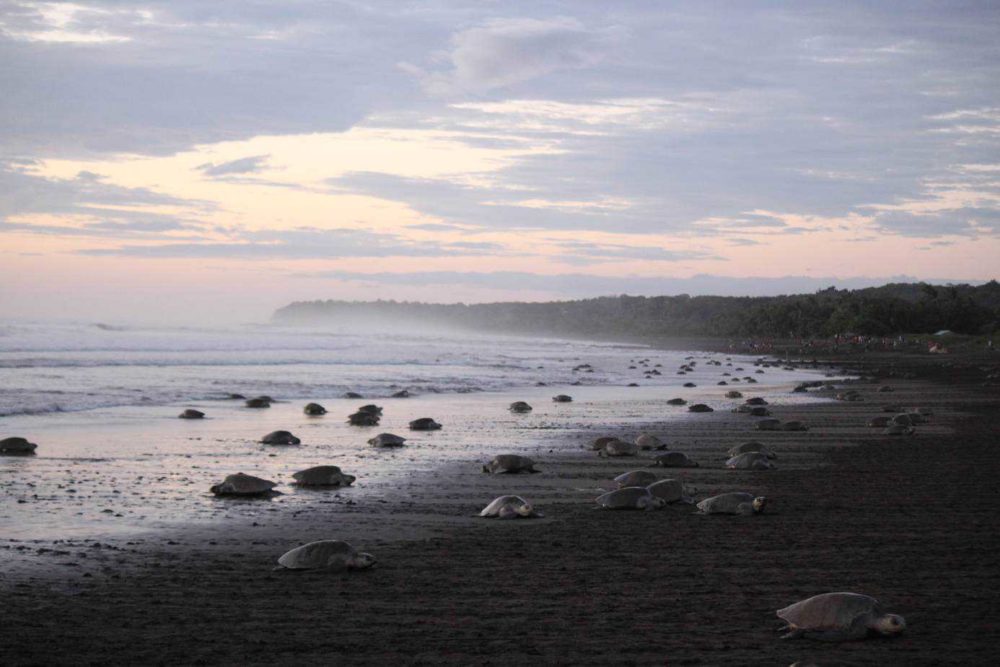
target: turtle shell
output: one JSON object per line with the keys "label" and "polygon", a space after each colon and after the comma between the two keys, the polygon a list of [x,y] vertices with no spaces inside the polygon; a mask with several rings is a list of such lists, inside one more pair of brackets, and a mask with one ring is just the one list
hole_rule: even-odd
{"label": "turtle shell", "polygon": [[807,630],[836,630],[849,628],[859,616],[882,614],[881,606],[875,598],[866,595],[848,592],[836,592],[817,595],[793,604],[777,611],[775,615],[797,628]]}
{"label": "turtle shell", "polygon": [[403,446],[406,440],[407,439],[390,433],[382,433],[368,440],[368,444],[377,447],[396,447]]}
{"label": "turtle shell", "polygon": [[325,569],[338,570],[347,568],[349,559],[353,558],[357,552],[351,545],[345,542],[332,540],[324,540],[303,545],[283,554],[278,560],[279,565],[289,569]]}
{"label": "turtle shell", "polygon": [[350,486],[356,479],[356,477],[344,474],[338,466],[327,465],[313,467],[294,473],[293,477],[298,485],[305,486],[326,486],[331,487]]}
{"label": "turtle shell", "polygon": [[229,495],[234,496],[257,496],[269,494],[277,484],[271,481],[242,473],[238,473],[227,476],[222,483],[212,486],[210,490],[216,495],[223,496]]}
{"label": "turtle shell", "polygon": [[614,478],[614,481],[618,484],[619,488],[638,486],[646,487],[658,480],[654,473],[644,470],[636,470],[624,473]]}

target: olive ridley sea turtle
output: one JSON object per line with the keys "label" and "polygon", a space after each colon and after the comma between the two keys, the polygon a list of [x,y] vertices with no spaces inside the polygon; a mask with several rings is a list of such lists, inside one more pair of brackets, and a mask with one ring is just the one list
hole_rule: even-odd
{"label": "olive ridley sea turtle", "polygon": [[847,641],[863,639],[871,633],[888,636],[897,635],[905,630],[906,624],[902,616],[884,612],[879,601],[868,595],[849,592],[834,592],[813,596],[777,611],[776,615],[788,624],[783,639],[805,638],[823,641]]}

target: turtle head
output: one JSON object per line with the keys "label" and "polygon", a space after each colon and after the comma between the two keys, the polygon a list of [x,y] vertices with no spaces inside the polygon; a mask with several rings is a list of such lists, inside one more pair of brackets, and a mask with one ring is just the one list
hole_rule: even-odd
{"label": "turtle head", "polygon": [[766,497],[761,496],[755,498],[752,502],[752,509],[754,513],[762,513],[766,505],[767,501]]}
{"label": "turtle head", "polygon": [[364,552],[358,552],[348,561],[347,566],[352,569],[367,569],[373,566],[376,562],[376,558],[371,554]]}
{"label": "turtle head", "polygon": [[515,511],[522,517],[531,517],[534,513],[534,509],[532,505],[528,503],[524,503],[519,506],[515,507]]}
{"label": "turtle head", "polygon": [[344,486],[348,486],[354,483],[357,479],[355,476],[351,475],[344,474],[342,483]]}
{"label": "turtle head", "polygon": [[898,634],[904,631],[906,627],[905,619],[901,616],[894,614],[884,614],[876,619],[872,627],[874,630],[883,635],[893,635]]}

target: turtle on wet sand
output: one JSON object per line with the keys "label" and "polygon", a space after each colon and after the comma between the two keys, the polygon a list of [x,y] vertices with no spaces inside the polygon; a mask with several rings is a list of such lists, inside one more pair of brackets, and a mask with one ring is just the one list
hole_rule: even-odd
{"label": "turtle on wet sand", "polygon": [[764,511],[767,501],[766,497],[760,496],[756,497],[752,494],[745,492],[730,492],[711,497],[703,500],[697,504],[697,509],[704,514],[719,514],[750,515],[759,514]]}
{"label": "turtle on wet sand", "polygon": [[596,499],[597,504],[604,509],[629,509],[646,510],[659,509],[666,504],[661,498],[654,496],[646,487],[627,487],[603,494]]}
{"label": "turtle on wet sand", "polygon": [[301,486],[318,487],[336,487],[349,486],[356,480],[355,476],[344,474],[338,466],[329,465],[316,466],[297,472],[292,475],[295,480],[294,484]]}
{"label": "turtle on wet sand", "polygon": [[505,519],[528,518],[541,517],[543,515],[535,510],[533,506],[522,497],[515,495],[505,495],[496,498],[483,509],[479,514],[480,517]]}
{"label": "turtle on wet sand", "polygon": [[407,439],[390,433],[382,433],[368,440],[368,444],[377,447],[399,447],[403,446]]}
{"label": "turtle on wet sand", "polygon": [[371,568],[376,562],[375,557],[368,553],[358,552],[353,546],[346,542],[334,540],[323,540],[306,544],[291,550],[284,554],[278,559],[279,567],[274,569],[304,570],[317,569],[339,571]]}
{"label": "turtle on wet sand", "polygon": [[217,496],[256,497],[279,495],[273,488],[278,485],[274,482],[242,473],[229,475],[219,484],[213,485],[209,490]]}
{"label": "turtle on wet sand", "polygon": [[867,595],[850,592],[834,592],[817,595],[793,604],[777,611],[776,615],[788,624],[782,639],[805,638],[833,642],[859,640],[871,634],[890,636],[898,635],[906,629],[906,623],[902,616],[886,613],[877,599]]}
{"label": "turtle on wet sand", "polygon": [[525,472],[530,473],[536,473],[541,471],[534,469],[535,462],[527,457],[511,454],[503,454],[495,457],[489,462],[482,467],[483,472],[494,474],[509,474]]}

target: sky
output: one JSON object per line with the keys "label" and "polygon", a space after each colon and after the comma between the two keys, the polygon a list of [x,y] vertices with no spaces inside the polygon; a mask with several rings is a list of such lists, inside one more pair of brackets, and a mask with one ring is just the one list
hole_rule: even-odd
{"label": "sky", "polygon": [[294,300],[387,298],[441,302],[562,299],[614,294],[776,294],[908,280],[979,282],[1000,277],[1000,8],[997,2],[614,2],[217,0],[42,2],[0,1],[0,317],[203,323],[264,321],[274,309]]}

